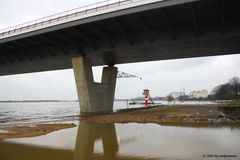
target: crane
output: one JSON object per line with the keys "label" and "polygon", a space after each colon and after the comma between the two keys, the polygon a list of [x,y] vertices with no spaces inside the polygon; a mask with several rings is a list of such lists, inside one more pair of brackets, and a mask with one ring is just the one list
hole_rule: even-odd
{"label": "crane", "polygon": [[137,76],[127,73],[120,71],[118,71],[117,78],[139,78],[141,81],[142,78],[138,76]]}

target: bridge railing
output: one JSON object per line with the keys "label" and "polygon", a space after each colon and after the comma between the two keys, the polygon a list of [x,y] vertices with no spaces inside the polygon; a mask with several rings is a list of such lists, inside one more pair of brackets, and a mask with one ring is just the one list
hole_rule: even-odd
{"label": "bridge railing", "polygon": [[19,32],[24,31],[38,27],[53,23],[64,20],[79,16],[84,15],[95,12],[101,11],[107,9],[125,5],[138,2],[141,1],[145,1],[143,0],[106,0],[101,2],[100,2],[77,8],[63,12],[55,14],[42,18],[38,19],[25,23],[24,23],[17,25],[4,29],[0,30],[0,37],[12,34]]}

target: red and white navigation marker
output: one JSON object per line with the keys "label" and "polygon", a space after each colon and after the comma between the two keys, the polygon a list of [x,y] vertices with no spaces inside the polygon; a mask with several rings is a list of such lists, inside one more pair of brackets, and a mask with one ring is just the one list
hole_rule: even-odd
{"label": "red and white navigation marker", "polygon": [[149,105],[149,101],[148,103],[149,97],[149,89],[145,88],[147,89],[144,89],[142,94],[145,96],[145,107],[147,108]]}

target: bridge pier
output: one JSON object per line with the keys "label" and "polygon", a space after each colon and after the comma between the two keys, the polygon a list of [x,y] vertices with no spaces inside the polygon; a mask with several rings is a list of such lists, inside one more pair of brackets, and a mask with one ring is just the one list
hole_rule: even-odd
{"label": "bridge pier", "polygon": [[113,108],[114,97],[115,89],[117,74],[117,68],[112,66],[104,67],[103,70],[102,78],[101,83],[98,83],[94,82],[93,74],[92,70],[91,61],[87,57],[79,56],[77,57],[72,57],[72,63],[74,72],[78,95],[80,108],[81,110],[81,115],[86,115],[98,113],[103,113],[112,112]]}

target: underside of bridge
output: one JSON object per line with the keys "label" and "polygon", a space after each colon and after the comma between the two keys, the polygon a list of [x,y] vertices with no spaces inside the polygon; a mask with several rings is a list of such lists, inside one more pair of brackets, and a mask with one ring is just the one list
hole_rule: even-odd
{"label": "underside of bridge", "polygon": [[[0,39],[0,75],[6,75],[35,72],[63,69],[74,68],[77,87],[82,112],[90,112],[111,111],[113,103],[117,69],[111,66],[117,64],[148,61],[170,59],[233,54],[240,53],[240,0],[166,0],[114,11],[64,23],[21,34]],[[104,69],[102,84],[93,83],[91,65],[95,66],[102,65],[106,65],[110,66]],[[105,90],[109,94],[103,94]],[[101,109],[96,107],[100,105]]]}
{"label": "underside of bridge", "polygon": [[[0,39],[0,75],[5,75],[52,70],[72,68],[71,57],[77,55],[83,55],[91,59],[93,66],[102,65],[108,65],[137,62],[194,57],[218,55],[240,53],[240,18],[240,0],[167,0],[154,3],[92,17],[82,20],[75,21],[68,24],[59,25],[58,29],[50,28],[43,29],[36,31],[3,39]],[[63,26],[68,25],[68,27]]]}

